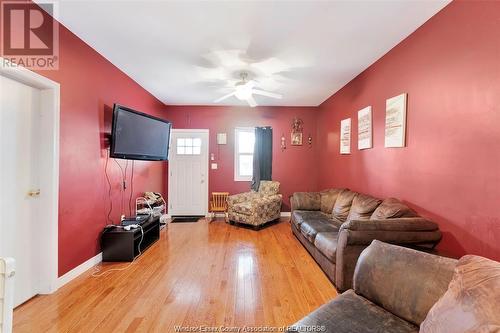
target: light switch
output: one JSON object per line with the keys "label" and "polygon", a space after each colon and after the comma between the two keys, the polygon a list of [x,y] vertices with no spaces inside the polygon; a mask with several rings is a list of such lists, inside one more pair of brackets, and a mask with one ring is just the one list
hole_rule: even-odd
{"label": "light switch", "polygon": [[216,163],[211,163],[211,169],[214,170],[218,169],[218,164]]}

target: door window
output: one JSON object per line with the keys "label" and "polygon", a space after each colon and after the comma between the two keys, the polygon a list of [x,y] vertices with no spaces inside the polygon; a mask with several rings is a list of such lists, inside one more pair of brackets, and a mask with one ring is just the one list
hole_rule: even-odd
{"label": "door window", "polygon": [[177,155],[200,155],[201,153],[201,138],[177,138]]}

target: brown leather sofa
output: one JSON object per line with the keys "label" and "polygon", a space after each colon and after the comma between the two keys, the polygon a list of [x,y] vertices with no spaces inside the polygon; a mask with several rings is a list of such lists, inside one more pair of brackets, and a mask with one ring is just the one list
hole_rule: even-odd
{"label": "brown leather sofa", "polygon": [[388,244],[376,240],[363,251],[357,263],[354,275],[354,288],[343,293],[291,326],[287,332],[321,332],[332,333],[355,332],[382,332],[389,333],[418,332],[420,324],[424,321],[430,309],[446,291],[453,275],[457,260],[429,254],[406,248]]}
{"label": "brown leather sofa", "polygon": [[344,291],[352,287],[352,278],[357,260],[361,252],[375,239],[394,244],[432,248],[440,241],[442,236],[436,224],[418,216],[415,212],[398,200],[393,198],[382,200],[346,189],[331,189],[320,192],[297,192],[290,198],[292,211],[291,216],[291,226],[293,233],[318,263],[339,291]]}

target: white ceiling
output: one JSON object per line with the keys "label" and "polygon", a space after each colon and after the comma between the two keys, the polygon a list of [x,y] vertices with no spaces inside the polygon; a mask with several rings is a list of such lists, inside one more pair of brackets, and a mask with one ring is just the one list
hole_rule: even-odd
{"label": "white ceiling", "polygon": [[[216,98],[230,92],[241,70],[250,72],[250,79],[258,80],[260,88],[281,93],[284,97],[280,100],[259,96],[255,97],[260,105],[317,106],[387,52],[445,6],[449,1],[264,1],[67,1],[59,1],[59,20],[77,35],[160,100],[169,105],[211,105]],[[246,105],[234,97],[223,101],[227,105]]]}

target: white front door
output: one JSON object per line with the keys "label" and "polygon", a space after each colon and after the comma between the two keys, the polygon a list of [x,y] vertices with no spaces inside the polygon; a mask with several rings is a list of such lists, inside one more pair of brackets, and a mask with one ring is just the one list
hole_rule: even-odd
{"label": "white front door", "polygon": [[39,293],[39,278],[40,274],[38,265],[40,261],[38,256],[39,240],[36,236],[43,233],[37,232],[37,211],[50,208],[39,207],[40,197],[45,194],[40,192],[39,156],[40,146],[40,105],[41,91],[0,75],[0,154],[1,158],[0,173],[0,244],[0,257],[13,257],[16,261],[16,272],[15,276],[14,307],[22,303]]}
{"label": "white front door", "polygon": [[169,170],[168,194],[168,201],[169,213],[171,216],[182,215],[186,216],[193,215],[206,215],[208,212],[208,159],[209,130],[186,130],[172,129],[168,168]]}

